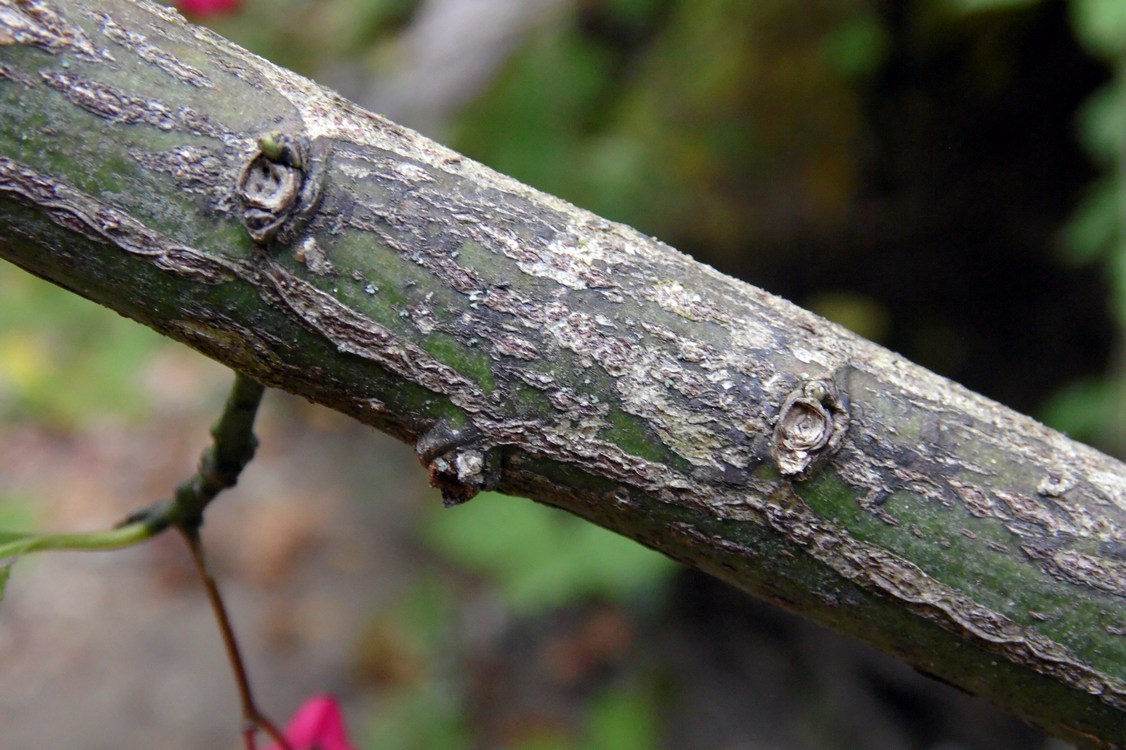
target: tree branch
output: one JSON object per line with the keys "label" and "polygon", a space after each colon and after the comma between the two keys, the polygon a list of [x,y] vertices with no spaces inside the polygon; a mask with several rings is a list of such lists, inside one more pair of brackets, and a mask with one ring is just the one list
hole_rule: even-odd
{"label": "tree branch", "polygon": [[866,640],[1082,746],[1126,746],[1126,469],[1116,461],[961,388],[774,296],[716,273],[660,243],[499,175],[189,24],[169,10],[139,0],[0,2],[0,257],[181,341],[268,386],[303,395],[413,443],[448,504],[493,488],[563,508],[808,617]]}

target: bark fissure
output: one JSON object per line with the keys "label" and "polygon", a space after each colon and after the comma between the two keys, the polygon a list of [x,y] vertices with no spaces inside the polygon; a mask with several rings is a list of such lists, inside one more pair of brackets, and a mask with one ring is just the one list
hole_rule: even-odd
{"label": "bark fissure", "polygon": [[147,2],[0,1],[0,256],[143,322],[261,381],[331,406],[412,443],[448,504],[492,487],[556,505],[826,624],[853,633],[1082,745],[1116,747],[1126,744],[1126,472],[1122,465],[754,287],[722,276],[655,240],[546,196],[368,112]]}

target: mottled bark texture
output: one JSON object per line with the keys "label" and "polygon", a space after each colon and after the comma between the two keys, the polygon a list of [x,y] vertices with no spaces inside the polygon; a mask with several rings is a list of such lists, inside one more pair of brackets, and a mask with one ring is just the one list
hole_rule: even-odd
{"label": "mottled bark texture", "polygon": [[852,633],[1082,746],[1126,746],[1126,471],[1122,465],[760,290],[718,274],[658,242],[503,177],[187,23],[172,11],[138,0],[0,0],[0,255],[46,279],[102,303],[267,384],[329,406],[412,443],[448,504],[488,487],[556,505],[829,626]]}

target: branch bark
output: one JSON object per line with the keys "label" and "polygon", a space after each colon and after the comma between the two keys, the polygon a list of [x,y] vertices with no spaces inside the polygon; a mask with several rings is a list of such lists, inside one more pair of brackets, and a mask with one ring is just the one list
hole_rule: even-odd
{"label": "branch bark", "polygon": [[0,0],[0,257],[181,341],[269,386],[303,395],[412,443],[447,503],[465,502],[481,489],[497,489],[563,508],[836,629],[852,633],[1083,747],[1126,747],[1126,467],[758,289],[720,275],[653,239],[528,188],[358,107],[144,0]]}

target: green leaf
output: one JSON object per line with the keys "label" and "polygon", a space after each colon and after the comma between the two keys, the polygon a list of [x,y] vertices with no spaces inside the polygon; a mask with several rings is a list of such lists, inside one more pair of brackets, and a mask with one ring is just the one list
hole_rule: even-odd
{"label": "green leaf", "polygon": [[365,747],[383,750],[459,750],[470,746],[463,709],[456,693],[435,682],[427,682],[416,686],[394,692],[381,698],[380,709],[376,717],[365,733]]}
{"label": "green leaf", "polygon": [[35,542],[35,536],[19,532],[13,532],[0,530],[0,601],[3,601],[4,591],[10,574],[10,570],[15,561]]}
{"label": "green leaf", "polygon": [[3,600],[6,584],[8,580],[11,566],[14,560],[8,560],[0,562],[0,602],[4,601]]}
{"label": "green leaf", "polygon": [[1126,4],[1119,0],[1074,0],[1069,5],[1071,12],[1075,34],[1089,52],[1113,58],[1126,51]]}
{"label": "green leaf", "polygon": [[953,10],[960,13],[969,13],[999,11],[1025,7],[1037,4],[1040,0],[947,0],[947,5]]}
{"label": "green leaf", "polygon": [[1126,90],[1121,83],[1116,82],[1104,86],[1097,90],[1083,103],[1077,116],[1077,121],[1080,139],[1087,151],[1097,162],[1105,167],[1113,167],[1117,164],[1124,146],[1123,129],[1126,124]]}
{"label": "green leaf", "polygon": [[624,686],[606,693],[595,704],[588,719],[586,747],[596,747],[602,750],[646,750],[650,748],[660,747],[660,718],[653,684],[638,686]]}
{"label": "green leaf", "polygon": [[37,535],[24,532],[17,532],[0,530],[0,560],[7,558],[16,558],[27,552],[35,543],[38,539]]}
{"label": "green leaf", "polygon": [[9,265],[0,265],[0,298],[4,303],[4,324],[0,331],[0,415],[21,414],[61,425],[76,425],[96,414],[108,413],[138,417],[152,413],[140,375],[148,370],[141,366],[158,352],[169,350],[171,344],[149,329]]}
{"label": "green leaf", "polygon": [[1116,393],[1116,383],[1101,379],[1088,379],[1073,383],[1056,394],[1040,409],[1039,418],[1054,429],[1062,431],[1079,440],[1094,442],[1103,437],[1108,425],[1108,416],[1115,413],[1114,404]]}
{"label": "green leaf", "polygon": [[1113,178],[1104,178],[1090,187],[1062,229],[1064,259],[1076,265],[1081,265],[1110,258],[1118,250],[1121,233],[1120,207],[1121,197],[1119,181]]}
{"label": "green leaf", "polygon": [[889,35],[880,22],[872,18],[859,17],[842,24],[828,35],[823,44],[823,53],[826,63],[839,75],[845,78],[858,79],[874,74],[885,61],[891,46]]}

